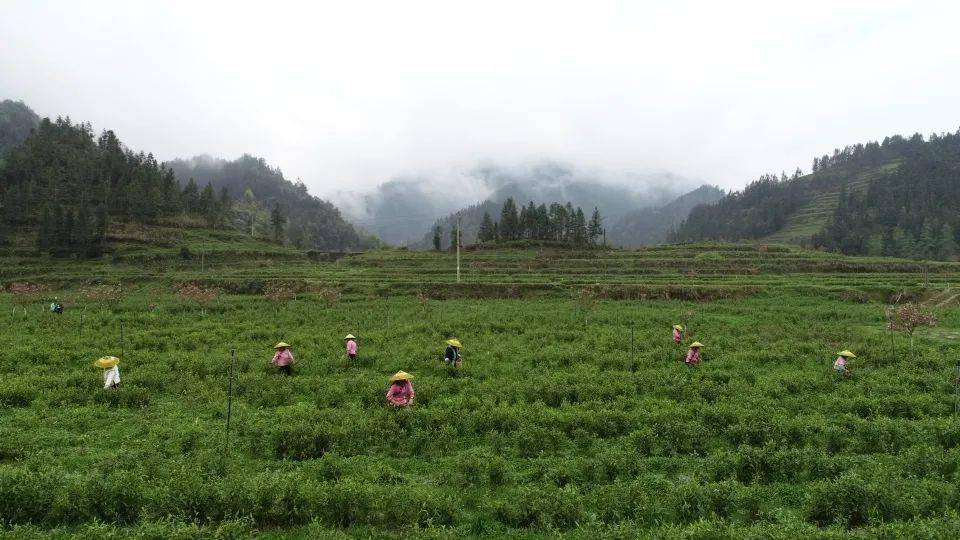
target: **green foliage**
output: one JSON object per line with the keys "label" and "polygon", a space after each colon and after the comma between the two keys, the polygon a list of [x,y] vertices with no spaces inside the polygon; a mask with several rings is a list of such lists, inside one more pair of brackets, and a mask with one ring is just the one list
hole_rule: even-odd
{"label": "green foliage", "polygon": [[[892,360],[880,302],[892,294],[915,295],[918,264],[886,259],[858,259],[774,246],[727,245],[673,246],[634,251],[556,249],[465,251],[464,283],[453,283],[447,254],[388,250],[330,261],[308,259],[277,246],[257,257],[254,250],[217,253],[210,237],[187,237],[139,260],[124,252],[116,263],[81,261],[63,270],[38,259],[5,257],[0,281],[21,280],[0,295],[0,316],[12,331],[0,335],[0,518],[11,535],[106,538],[280,535],[327,536],[486,536],[665,537],[953,536],[960,528],[960,421],[953,411],[955,341],[916,329],[916,346],[925,363]],[[393,411],[383,403],[389,376],[401,368],[416,375],[417,405]],[[125,321],[123,386],[105,393],[92,359],[119,352],[118,324]],[[687,370],[669,329],[685,322],[693,339],[707,343],[701,367]],[[297,359],[294,377],[277,376],[268,360],[278,339],[291,342]],[[440,361],[444,340],[454,335],[464,341],[465,366],[453,377]],[[837,381],[829,369],[838,348],[856,350],[855,378]],[[238,349],[228,454],[225,428],[230,349]],[[929,276],[934,287],[955,283],[960,265],[935,262]],[[957,306],[938,307],[939,330],[960,328]],[[344,359],[342,335],[360,335],[360,359]],[[217,269],[201,275],[194,259],[202,248]],[[42,308],[56,294],[68,308],[60,317]],[[23,274],[48,286],[24,284]]]}

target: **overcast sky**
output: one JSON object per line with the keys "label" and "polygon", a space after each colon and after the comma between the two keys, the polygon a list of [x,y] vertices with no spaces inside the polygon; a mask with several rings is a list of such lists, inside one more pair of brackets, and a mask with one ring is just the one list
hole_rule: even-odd
{"label": "overcast sky", "polygon": [[811,157],[840,146],[897,133],[956,131],[960,124],[960,8],[956,2],[810,1],[764,2],[441,1],[337,2],[83,1],[5,0],[0,11],[0,98],[22,99],[43,116],[67,115],[115,131],[129,147],[152,152],[161,160],[206,153],[231,159],[245,152],[264,157],[292,179],[301,178],[316,193],[365,189],[400,174],[438,174],[469,168],[479,160],[513,163],[547,158],[617,172],[664,169],[737,189],[764,172],[810,168]]}

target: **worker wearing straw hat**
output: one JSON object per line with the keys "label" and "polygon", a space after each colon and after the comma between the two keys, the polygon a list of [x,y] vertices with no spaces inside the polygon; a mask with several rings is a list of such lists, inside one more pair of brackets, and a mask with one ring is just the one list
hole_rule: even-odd
{"label": "worker wearing straw hat", "polygon": [[357,356],[358,352],[358,343],[357,345],[356,337],[351,334],[347,334],[344,339],[345,341],[346,355],[350,360],[354,360]]}
{"label": "worker wearing straw hat", "polygon": [[840,376],[849,376],[850,372],[847,366],[848,359],[856,358],[855,354],[848,350],[844,350],[838,353],[838,356],[833,365],[833,368],[836,374]]}
{"label": "worker wearing straw hat", "polygon": [[103,369],[104,387],[105,390],[116,388],[120,385],[120,375],[118,366],[119,360],[118,358],[111,356],[104,356],[94,362],[94,366]]}
{"label": "worker wearing straw hat", "polygon": [[682,325],[677,324],[673,326],[673,330],[672,334],[675,344],[679,345],[682,341],[684,329]]}
{"label": "worker wearing straw hat", "polygon": [[701,349],[704,345],[698,341],[696,341],[691,344],[685,359],[685,364],[691,367],[695,366],[700,363],[701,359]]}
{"label": "worker wearing straw hat", "polygon": [[271,363],[278,367],[278,371],[286,375],[292,375],[292,366],[295,361],[295,359],[290,349],[290,345],[282,341],[277,343],[274,347],[276,351]]}
{"label": "worker wearing straw hat", "polygon": [[413,376],[403,371],[399,371],[389,379],[391,384],[386,395],[387,400],[390,405],[398,408],[407,407],[413,404],[415,393],[412,382]]}
{"label": "worker wearing straw hat", "polygon": [[460,352],[462,345],[460,341],[454,337],[446,341],[447,347],[444,356],[444,362],[453,367],[458,369],[461,365],[462,359]]}

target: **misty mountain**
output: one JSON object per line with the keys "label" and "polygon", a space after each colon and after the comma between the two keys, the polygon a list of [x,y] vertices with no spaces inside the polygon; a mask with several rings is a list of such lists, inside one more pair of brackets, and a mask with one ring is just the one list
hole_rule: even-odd
{"label": "misty mountain", "polygon": [[39,126],[40,118],[34,111],[21,101],[3,100],[0,104],[0,159],[15,147],[25,141],[32,131]]}
{"label": "misty mountain", "polygon": [[865,254],[948,260],[955,259],[959,253],[957,232],[960,228],[960,134],[934,134],[927,141],[918,133],[906,138],[898,135],[875,141],[850,145],[813,159],[813,173],[804,176],[799,168],[792,178],[767,174],[740,191],[731,193],[715,203],[696,207],[672,237],[678,241],[755,239],[767,242],[788,242],[852,254]]}
{"label": "misty mountain", "polygon": [[495,214],[506,199],[512,197],[519,204],[568,201],[588,212],[597,206],[609,221],[639,208],[661,206],[694,186],[691,181],[667,172],[657,173],[613,175],[578,168],[554,162],[541,162],[533,165],[510,167],[494,164],[484,164],[454,178],[403,178],[384,183],[373,192],[361,195],[338,194],[337,201],[351,221],[391,243],[423,248],[432,245],[432,227],[438,222],[447,234],[453,216],[459,212],[463,220],[464,241],[474,242],[484,210]]}
{"label": "misty mountain", "polygon": [[692,209],[701,204],[713,203],[723,198],[725,192],[716,186],[704,185],[660,207],[635,210],[623,215],[607,228],[607,239],[609,244],[622,247],[635,247],[662,243],[666,241],[669,233],[686,219]]}
{"label": "misty mountain", "polygon": [[237,159],[230,161],[203,155],[186,160],[178,159],[164,164],[174,172],[179,184],[184,185],[192,178],[200,187],[210,183],[217,192],[225,188],[233,199],[242,199],[248,189],[256,200],[268,207],[278,204],[289,221],[288,235],[291,241],[304,247],[322,249],[354,249],[366,247],[370,241],[360,237],[352,225],[344,220],[338,208],[329,202],[312,196],[302,182],[292,182],[286,179],[280,169],[269,166],[264,159],[245,154]]}

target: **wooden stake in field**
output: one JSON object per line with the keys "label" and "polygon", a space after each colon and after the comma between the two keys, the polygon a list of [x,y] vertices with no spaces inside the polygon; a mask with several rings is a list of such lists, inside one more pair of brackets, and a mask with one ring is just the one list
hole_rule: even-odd
{"label": "wooden stake in field", "polygon": [[120,355],[120,359],[123,360],[124,358],[124,324],[122,319],[119,324],[120,332],[120,346],[121,350]]}
{"label": "wooden stake in field", "polygon": [[236,363],[236,349],[231,349],[231,364],[228,382],[228,403],[226,419],[226,431],[224,457],[229,451],[229,441],[232,412],[232,392]]}
{"label": "wooden stake in field", "polygon": [[458,216],[456,234],[456,266],[457,264],[456,273],[456,282],[459,284],[461,280],[460,275],[460,258],[461,228],[461,219],[459,215]]}

